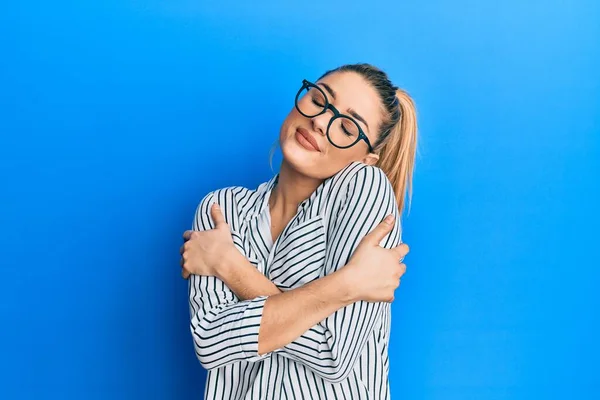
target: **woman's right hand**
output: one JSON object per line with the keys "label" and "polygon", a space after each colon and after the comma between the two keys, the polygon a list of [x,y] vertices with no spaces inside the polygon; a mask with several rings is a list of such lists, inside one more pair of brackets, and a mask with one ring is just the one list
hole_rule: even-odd
{"label": "woman's right hand", "polygon": [[345,271],[352,287],[353,297],[356,301],[361,300],[372,302],[390,302],[394,300],[394,291],[399,286],[401,276],[406,272],[406,265],[400,262],[409,251],[409,247],[404,243],[390,249],[384,248],[379,245],[382,240],[394,228],[394,217],[390,222],[383,221],[361,240],[351,257],[348,263],[341,271]]}

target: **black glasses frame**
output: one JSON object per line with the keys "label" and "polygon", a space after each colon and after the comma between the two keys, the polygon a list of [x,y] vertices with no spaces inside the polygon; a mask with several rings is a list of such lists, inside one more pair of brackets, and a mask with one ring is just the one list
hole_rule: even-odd
{"label": "black glasses frame", "polygon": [[[327,110],[331,110],[334,114],[327,127],[326,135],[330,143],[334,146],[341,149],[346,149],[351,147],[363,139],[368,146],[371,153],[373,153],[373,148],[368,138],[356,120],[350,116],[340,113],[333,105],[329,103],[326,93],[317,85],[303,78],[303,84],[296,96],[295,101],[295,106],[300,114],[308,118],[312,118],[318,116],[327,112]],[[335,120],[341,117],[348,118],[358,127],[359,134],[355,142],[347,146],[340,146],[335,144],[329,136],[329,131],[331,126]],[[308,115],[302,112],[298,104],[298,102],[303,90],[311,88],[314,88],[322,93],[325,104],[322,111],[314,115]]]}

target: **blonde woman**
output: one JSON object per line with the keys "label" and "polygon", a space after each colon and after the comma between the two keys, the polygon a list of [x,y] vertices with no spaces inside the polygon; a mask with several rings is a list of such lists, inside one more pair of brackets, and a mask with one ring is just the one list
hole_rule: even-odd
{"label": "blonde woman", "polygon": [[407,93],[393,85],[384,72],[369,64],[352,64],[328,71],[314,83],[303,79],[293,107],[280,128],[279,142],[283,155],[279,173],[253,190],[239,186],[220,189],[207,194],[198,206],[191,230],[184,233],[185,242],[181,249],[183,277],[189,280],[190,325],[197,357],[208,373],[204,397],[210,399],[389,399],[388,364],[388,343],[390,334],[391,302],[406,268],[402,261],[409,247],[402,243],[400,218],[407,198],[412,196],[412,178],[417,142],[417,127],[414,105]]}

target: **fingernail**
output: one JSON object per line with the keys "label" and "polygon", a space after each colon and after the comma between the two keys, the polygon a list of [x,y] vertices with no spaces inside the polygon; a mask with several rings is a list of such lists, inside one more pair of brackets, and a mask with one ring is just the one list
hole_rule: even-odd
{"label": "fingernail", "polygon": [[216,209],[220,208],[218,207],[220,206],[216,203],[213,203],[213,207]]}
{"label": "fingernail", "polygon": [[394,218],[391,214],[387,216],[384,220],[387,224],[391,224],[392,223]]}

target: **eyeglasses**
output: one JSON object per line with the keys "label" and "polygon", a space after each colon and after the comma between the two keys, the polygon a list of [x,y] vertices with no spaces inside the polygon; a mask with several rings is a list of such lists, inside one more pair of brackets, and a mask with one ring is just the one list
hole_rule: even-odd
{"label": "eyeglasses", "polygon": [[363,131],[357,122],[351,117],[340,113],[334,106],[330,104],[325,93],[319,86],[304,79],[303,84],[296,96],[295,101],[295,106],[299,113],[308,118],[312,118],[325,113],[329,110],[334,114],[327,127],[326,135],[329,141],[332,145],[341,149],[350,148],[361,140],[364,140],[368,146],[371,153],[373,149],[368,138]]}

